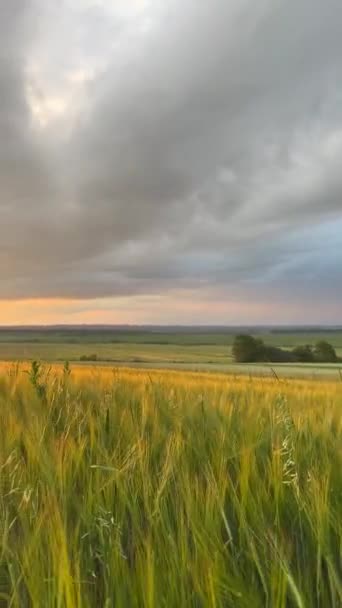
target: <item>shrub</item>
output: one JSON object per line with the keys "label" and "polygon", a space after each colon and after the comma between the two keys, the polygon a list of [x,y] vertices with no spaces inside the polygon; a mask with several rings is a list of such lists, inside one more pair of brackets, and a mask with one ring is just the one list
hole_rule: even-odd
{"label": "shrub", "polygon": [[291,351],[284,350],[280,348],[271,346],[264,346],[264,361],[280,363],[294,362],[296,361],[295,357]]}
{"label": "shrub", "polygon": [[98,359],[97,354],[91,354],[89,355],[83,355],[80,357],[80,361],[87,362],[93,361],[97,361]]}
{"label": "shrub", "polygon": [[308,345],[303,345],[305,346],[299,346],[295,347],[292,351],[293,356],[294,355],[296,361],[301,362],[314,362],[315,358],[314,356],[314,352],[312,346]]}

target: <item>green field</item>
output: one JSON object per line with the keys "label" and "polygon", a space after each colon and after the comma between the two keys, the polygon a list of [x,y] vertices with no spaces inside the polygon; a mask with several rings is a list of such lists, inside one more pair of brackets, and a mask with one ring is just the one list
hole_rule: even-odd
{"label": "green field", "polygon": [[110,328],[102,329],[77,329],[72,327],[64,329],[23,329],[17,330],[9,328],[0,328],[0,343],[73,344],[103,344],[114,345],[118,344],[149,345],[206,346],[232,346],[236,333],[243,332],[262,338],[267,344],[286,348],[293,347],[299,344],[312,344],[322,339],[330,342],[333,346],[342,350],[342,329],[321,329],[307,330],[299,328],[295,330],[287,330],[272,328],[268,329],[260,328],[242,328],[238,329],[224,328],[200,328],[138,329],[131,330]]}
{"label": "green field", "polygon": [[214,374],[117,370],[71,366],[71,374],[61,375],[61,366],[29,375],[21,368],[10,364],[0,369],[0,606],[24,608],[340,608],[342,604],[342,565],[341,560],[342,522],[341,431],[342,383],[303,381],[279,382],[274,379],[235,378]]}
{"label": "green field", "polygon": [[29,359],[38,358],[51,361],[67,359],[71,361],[79,360],[82,355],[89,355],[95,353],[100,361],[129,362],[148,362],[189,363],[224,363],[231,359],[231,346],[209,345],[200,346],[177,344],[149,344],[132,342],[111,344],[105,342],[101,343],[85,342],[75,343],[56,343],[42,342],[38,343],[20,342],[0,342],[0,359],[4,360]]}
{"label": "green field", "polygon": [[[78,329],[68,330],[0,330],[0,360],[9,361],[31,360],[36,359],[52,362],[68,360],[72,362],[79,361],[81,357],[96,354],[98,362],[115,365],[129,365],[145,367],[184,369],[193,369],[267,375],[271,373],[270,365],[235,365],[232,358],[231,349],[235,334],[222,327],[222,330],[206,330],[201,329],[191,330],[158,331],[154,330],[82,330]],[[335,346],[338,355],[342,357],[342,331],[307,331],[288,332],[272,330],[258,330],[254,333],[270,345],[287,348],[306,343],[313,344],[321,339],[326,339]],[[277,374],[288,376],[316,376],[339,377],[339,365],[302,365],[280,364],[272,366]]]}

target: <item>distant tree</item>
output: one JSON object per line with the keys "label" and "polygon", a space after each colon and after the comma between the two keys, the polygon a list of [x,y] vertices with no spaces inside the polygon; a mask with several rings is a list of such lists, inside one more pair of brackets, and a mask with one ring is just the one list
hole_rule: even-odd
{"label": "distant tree", "polygon": [[233,356],[236,362],[241,363],[249,363],[258,361],[262,359],[264,347],[264,342],[260,339],[256,339],[249,335],[237,335],[235,338],[232,349]]}
{"label": "distant tree", "polygon": [[296,361],[304,363],[305,362],[314,362],[315,358],[313,349],[311,345],[306,345],[302,346],[299,346],[295,347],[292,351],[292,353]]}
{"label": "distant tree", "polygon": [[278,347],[270,346],[265,345],[263,352],[263,361],[271,363],[285,363],[292,362],[296,361],[296,359],[292,352]]}
{"label": "distant tree", "polygon": [[287,350],[277,347],[266,345],[262,340],[246,334],[236,335],[231,352],[236,362],[241,363],[266,362],[271,363],[284,363],[288,362],[309,363],[317,362],[322,363],[332,363],[340,361],[333,346],[327,342],[323,340],[317,343],[314,347],[310,345],[300,345],[291,350]]}
{"label": "distant tree", "polygon": [[323,340],[318,342],[315,346],[314,351],[314,357],[318,362],[325,363],[333,363],[338,361],[338,357],[334,348],[331,344]]}

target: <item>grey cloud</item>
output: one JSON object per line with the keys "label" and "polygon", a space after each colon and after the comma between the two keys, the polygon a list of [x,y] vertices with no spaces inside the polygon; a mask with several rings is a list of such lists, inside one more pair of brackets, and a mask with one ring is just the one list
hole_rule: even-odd
{"label": "grey cloud", "polygon": [[[227,0],[151,3],[152,26],[140,32],[138,19],[125,22],[101,9],[82,9],[82,3],[61,3],[59,24],[55,24],[53,2],[25,1],[6,4],[0,26],[6,45],[0,56],[0,137],[8,142],[0,151],[0,297],[57,296],[80,298],[154,293],[184,287],[254,284],[292,289],[299,275],[309,290],[323,280],[334,295],[342,268],[328,255],[318,226],[342,220],[340,157],[342,153],[342,6],[339,0],[318,0],[242,2]],[[42,54],[44,81],[39,85],[44,98],[44,86],[64,97],[70,72],[92,64],[95,70],[60,118],[41,128],[34,124],[27,97],[28,78],[26,60],[33,48]],[[66,25],[70,16],[78,34],[75,44]],[[44,14],[44,35],[33,25]],[[47,76],[49,65],[57,77]],[[315,234],[315,242],[309,246],[310,234]]]}

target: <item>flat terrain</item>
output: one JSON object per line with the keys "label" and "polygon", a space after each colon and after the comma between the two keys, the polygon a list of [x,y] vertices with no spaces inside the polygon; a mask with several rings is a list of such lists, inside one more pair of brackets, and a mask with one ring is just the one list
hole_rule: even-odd
{"label": "flat terrain", "polygon": [[117,608],[340,608],[342,602],[341,542],[342,538],[341,416],[342,382],[334,382],[236,377],[211,373],[131,370],[71,365],[71,373],[63,373],[61,364],[25,373],[24,366],[3,363],[0,367],[0,515],[0,603],[10,607]]}
{"label": "flat terrain", "polygon": [[[52,362],[64,361],[77,362],[82,357],[96,355],[98,363],[116,366],[123,366],[201,370],[217,371],[235,374],[243,373],[261,375],[272,375],[271,365],[235,365],[232,359],[231,350],[234,337],[239,330],[223,328],[208,329],[198,328],[177,328],[173,330],[139,329],[128,330],[108,328],[104,329],[81,329],[62,329],[0,330],[0,361],[29,361],[35,359]],[[342,330],[305,330],[257,329],[244,330],[262,338],[267,344],[285,348],[291,348],[300,344],[312,344],[322,339],[328,340],[335,347],[338,354],[342,357]],[[342,365],[279,364],[272,366],[276,374],[289,377],[297,376],[340,378],[339,369]]]}

